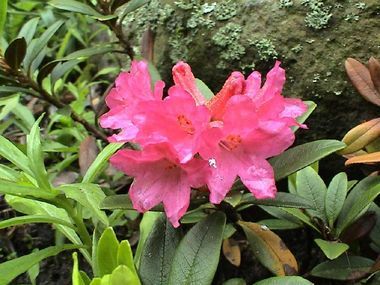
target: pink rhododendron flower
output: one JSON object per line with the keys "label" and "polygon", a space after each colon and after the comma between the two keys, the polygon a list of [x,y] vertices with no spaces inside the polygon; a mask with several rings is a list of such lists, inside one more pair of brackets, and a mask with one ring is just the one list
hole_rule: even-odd
{"label": "pink rhododendron flower", "polygon": [[112,136],[111,141],[130,141],[138,144],[142,150],[120,150],[111,159],[111,164],[135,178],[129,193],[135,209],[143,213],[162,202],[169,219],[174,226],[179,226],[179,220],[185,213],[189,205],[191,188],[197,188],[207,185],[210,192],[210,201],[216,204],[221,202],[230,190],[237,176],[258,199],[275,197],[276,189],[273,170],[267,159],[281,153],[294,142],[294,135],[290,127],[299,125],[295,119],[306,111],[306,106],[300,99],[286,99],[281,94],[286,75],[278,62],[268,74],[263,87],[260,73],[254,71],[246,80],[240,72],[233,72],[217,95],[207,102],[197,87],[196,80],[188,64],[180,62],[173,67],[173,78],[176,85],[168,89],[168,97],[162,98],[163,82],[156,83],[154,92],[151,90],[150,79],[146,62],[133,62],[130,72],[121,74],[116,81],[116,86],[107,97],[106,101],[111,110],[101,118],[100,123],[104,127],[121,130],[119,134]]}
{"label": "pink rhododendron flower", "polygon": [[205,161],[200,159],[194,159],[184,164],[180,163],[175,153],[170,144],[164,143],[147,146],[141,151],[130,150],[128,149],[120,150],[110,159],[113,165],[127,174],[132,175],[135,179],[129,190],[129,194],[135,209],[141,212],[147,211],[162,202],[167,216],[174,227],[179,227],[179,220],[185,213],[189,206],[191,187],[197,188],[205,184],[207,175],[209,170]]}

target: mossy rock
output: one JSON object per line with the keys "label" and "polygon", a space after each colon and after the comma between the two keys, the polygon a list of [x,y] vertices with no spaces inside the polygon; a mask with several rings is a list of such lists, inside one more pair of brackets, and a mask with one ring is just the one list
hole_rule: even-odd
{"label": "mossy rock", "polygon": [[265,74],[278,58],[287,72],[287,80],[284,96],[297,97],[307,100],[312,100],[318,104],[318,108],[308,121],[309,130],[301,133],[302,141],[325,138],[340,138],[351,128],[362,121],[379,115],[379,109],[363,100],[348,81],[344,68],[345,58],[354,57],[364,62],[371,56],[380,57],[380,2],[376,0],[350,1],[289,0],[269,1],[262,0],[240,1],[209,1],[192,0],[188,1],[152,1],[152,7],[141,10],[139,15],[135,15],[143,24],[145,18],[156,33],[155,44],[154,61],[159,68],[165,80],[170,81],[170,69],[174,61],[182,59],[190,63],[196,76],[208,84],[216,92],[232,70],[243,70],[247,75],[253,67]]}

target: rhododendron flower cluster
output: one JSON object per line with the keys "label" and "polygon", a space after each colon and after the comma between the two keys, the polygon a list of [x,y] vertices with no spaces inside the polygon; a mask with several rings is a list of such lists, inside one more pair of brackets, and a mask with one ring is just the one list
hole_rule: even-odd
{"label": "rhododendron flower cluster", "polygon": [[280,66],[280,62],[276,62],[274,68],[269,72],[263,85],[260,73],[253,71],[246,80],[241,72],[233,72],[217,95],[207,101],[198,88],[194,77],[188,64],[179,61],[173,68],[174,86],[169,88],[167,96],[163,96],[164,82],[158,80],[152,88],[147,62],[141,61],[134,61],[129,72],[123,72],[118,76],[115,86],[106,98],[106,102],[110,110],[99,119],[102,127],[119,131],[108,139],[113,142],[133,142],[139,146],[139,150],[126,149],[120,150],[111,158],[111,163],[117,168],[134,177],[129,194],[135,209],[143,213],[162,202],[168,218],[175,227],[179,226],[179,221],[189,207],[191,189],[206,186],[210,193],[210,202],[217,204],[223,200],[238,177],[247,188],[258,199],[275,197],[276,189],[273,170],[267,159],[281,153],[294,142],[294,135],[290,127],[298,125],[296,118],[304,113],[308,107],[300,100],[284,98],[281,94],[285,79],[285,72]]}

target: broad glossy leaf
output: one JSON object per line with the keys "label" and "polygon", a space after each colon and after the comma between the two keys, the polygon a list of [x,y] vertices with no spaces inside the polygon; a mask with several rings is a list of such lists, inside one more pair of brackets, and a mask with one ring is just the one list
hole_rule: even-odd
{"label": "broad glossy leaf", "polygon": [[7,6],[8,0],[1,0],[0,3],[0,38],[3,37],[3,32],[6,20],[7,10]]}
{"label": "broad glossy leaf", "polygon": [[352,280],[359,279],[370,273],[370,270],[375,261],[370,260],[370,259],[358,256],[342,256],[337,259],[330,261],[324,262],[318,265],[312,269],[311,274],[313,276],[329,279],[338,280]]}
{"label": "broad glossy leaf", "polygon": [[181,237],[180,231],[174,228],[162,213],[156,221],[146,241],[140,260],[139,271],[141,279],[144,285],[162,285],[167,284],[171,265],[177,246],[180,241]]}
{"label": "broad glossy leaf", "polygon": [[332,228],[336,219],[338,216],[344,204],[345,199],[347,194],[347,184],[348,182],[346,173],[341,172],[334,177],[330,183],[327,190],[325,201],[325,209],[326,215],[330,228]]}
{"label": "broad glossy leaf", "polygon": [[33,38],[35,33],[40,19],[37,17],[31,19],[25,23],[19,32],[18,36],[16,37],[20,38],[24,37],[26,42],[29,46],[29,44]]}
{"label": "broad glossy leaf", "polygon": [[[139,280],[137,275],[133,274],[133,273],[127,266],[121,265],[116,268],[115,269],[112,273],[109,280],[109,283],[105,283],[105,284],[114,285],[123,285],[121,284],[130,285],[139,285],[141,284]],[[103,281],[101,284],[104,285]]]}
{"label": "broad glossy leaf", "polygon": [[348,146],[338,153],[342,154],[348,154],[353,153],[362,149],[369,144],[375,140],[380,137],[380,118],[377,118],[361,124],[357,126],[352,129],[346,134],[342,140],[342,141]]}
{"label": "broad glossy leaf", "polygon": [[110,210],[115,210],[120,209],[129,210],[133,209],[133,206],[128,194],[120,194],[118,195],[114,195],[105,197],[105,198],[101,204],[101,209]]}
{"label": "broad glossy leaf", "polygon": [[346,72],[354,86],[363,97],[368,101],[376,105],[380,106],[380,93],[376,89],[372,81],[370,73],[368,69],[363,64],[356,60],[352,58],[348,58],[345,63]]}
{"label": "broad glossy leaf", "polygon": [[225,226],[226,220],[224,213],[219,212],[215,212],[194,226],[190,230],[181,241],[174,256],[169,277],[168,285],[187,284],[207,285],[211,284],[219,262],[220,251],[222,242],[223,231]]}
{"label": "broad glossy leaf", "polygon": [[17,38],[11,42],[6,50],[4,55],[5,59],[8,64],[12,69],[17,70],[20,66],[25,56],[26,52],[27,45],[25,39],[23,38]]}
{"label": "broad glossy leaf", "polygon": [[268,206],[272,206],[292,208],[302,208],[306,209],[313,208],[314,204],[311,199],[307,197],[305,198],[300,195],[282,192],[277,192],[275,199],[257,199],[250,193],[244,194],[242,199],[239,205],[246,204],[264,205]]}
{"label": "broad glossy leaf", "polygon": [[378,219],[376,213],[372,212],[372,208],[373,208],[375,204],[373,202],[370,207],[368,212],[367,212],[345,229],[339,237],[339,239],[343,242],[350,244],[355,241],[361,239],[369,234],[371,234],[376,231],[376,229],[373,231],[376,225]]}
{"label": "broad glossy leaf", "polygon": [[367,154],[356,156],[349,159],[345,162],[346,167],[347,166],[352,164],[363,163],[367,164],[378,163],[380,162],[380,151],[376,152],[375,152]]}
{"label": "broad glossy leaf", "polygon": [[346,216],[342,217],[342,219],[339,219],[337,227],[337,232],[338,234],[342,232],[345,228],[351,224],[362,215],[374,200],[380,193],[380,184],[377,184],[377,185],[367,190],[359,197],[348,211]]}
{"label": "broad glossy leaf", "polygon": [[212,100],[210,99],[214,97],[214,94],[204,82],[197,78],[196,77],[195,82],[197,87],[206,100],[207,101]]}
{"label": "broad glossy leaf", "polygon": [[274,277],[266,279],[263,280],[255,283],[252,285],[311,285],[315,284],[299,276],[285,276],[283,277]]}
{"label": "broad glossy leaf", "polygon": [[75,226],[71,223],[61,219],[55,217],[42,215],[28,215],[26,216],[22,216],[9,219],[0,221],[0,229],[11,227],[19,225],[37,223],[46,223],[57,224],[61,225],[75,229]]}
{"label": "broad glossy leaf", "polygon": [[295,217],[312,228],[319,232],[319,230],[312,222],[309,216],[305,214],[304,213],[304,212],[299,209],[291,208],[280,208],[283,210],[287,213]]}
{"label": "broad glossy leaf", "polygon": [[293,254],[289,250],[282,240],[274,233],[264,226],[254,223],[239,221],[239,224],[243,229],[246,235],[251,248],[253,252],[260,262],[273,273],[279,276],[292,275],[296,274],[298,271],[298,264]]}
{"label": "broad glossy leaf", "polygon": [[246,283],[244,279],[240,278],[234,278],[230,279],[224,282],[222,285],[246,285]]}
{"label": "broad glossy leaf", "polygon": [[55,256],[61,252],[67,250],[77,249],[79,247],[75,245],[64,245],[62,246],[52,246],[32,253],[9,261],[0,264],[0,284],[8,284],[15,278],[19,275],[25,272],[30,268],[41,261],[51,256]]}
{"label": "broad glossy leaf", "polygon": [[117,255],[117,264],[120,265],[124,265],[128,267],[133,274],[133,275],[138,276],[135,266],[133,258],[132,250],[128,240],[123,240],[119,245]]}
{"label": "broad glossy leaf", "polygon": [[311,201],[313,205],[311,209],[305,210],[313,217],[319,217],[322,221],[326,221],[325,206],[325,198],[327,190],[326,186],[320,176],[310,167],[307,167],[297,172],[297,194]]}
{"label": "broad glossy leaf", "polygon": [[269,229],[274,230],[281,230],[296,229],[302,227],[302,224],[292,222],[287,220],[275,219],[266,219],[258,222],[259,224],[267,226]]}
{"label": "broad glossy leaf", "polygon": [[350,248],[347,244],[333,241],[328,241],[320,239],[316,239],[314,240],[321,250],[322,250],[326,257],[332,260],[337,258],[342,254]]}
{"label": "broad glossy leaf", "polygon": [[343,231],[344,227],[348,226],[348,222],[347,219],[349,215],[353,208],[357,206],[358,201],[371,189],[376,187],[376,186],[380,185],[380,176],[369,176],[357,183],[352,189],[349,193],[345,201],[337,222],[337,230],[339,234]]}
{"label": "broad glossy leaf", "polygon": [[48,42],[51,38],[58,30],[61,26],[62,26],[63,22],[61,20],[56,22],[52,25],[37,39],[35,39],[31,41],[31,45],[28,47],[26,55],[24,61],[24,66],[26,70],[29,70],[33,61],[34,61],[47,45]]}
{"label": "broad glossy leaf", "polygon": [[95,217],[106,226],[108,226],[108,219],[105,213],[100,210],[100,205],[106,196],[102,190],[99,186],[95,184],[85,183],[80,183],[76,184],[61,185],[58,189],[64,193],[66,197],[72,199],[80,204],[85,208],[90,211],[93,216]]}
{"label": "broad glossy leaf", "polygon": [[123,146],[123,143],[112,143],[108,145],[99,153],[99,154],[91,165],[83,178],[82,182],[89,183],[93,182],[100,174],[103,170],[107,163],[109,158],[119,149]]}
{"label": "broad glossy leaf", "polygon": [[49,4],[56,8],[72,12],[75,12],[91,16],[97,19],[102,20],[108,20],[113,18],[117,16],[109,15],[104,15],[100,13],[90,6],[86,4],[79,2],[80,1],[68,0],[63,1],[57,0],[53,0],[49,2]]}
{"label": "broad glossy leaf", "polygon": [[372,57],[369,59],[368,66],[368,67],[372,81],[375,87],[379,93],[380,95],[380,63],[376,58]]}
{"label": "broad glossy leaf", "polygon": [[112,228],[108,227],[110,228],[106,228],[99,240],[97,247],[97,252],[96,257],[98,261],[99,273],[100,276],[103,276],[107,274],[111,274],[114,269],[118,266],[117,262],[117,258],[119,243],[114,232]]}
{"label": "broad glossy leaf", "polygon": [[289,149],[283,153],[276,157],[269,160],[271,164],[274,169],[275,174],[275,178],[277,181],[323,158],[345,147],[345,144],[339,141],[335,140],[320,140],[312,142],[303,144]]}
{"label": "broad glossy leaf", "polygon": [[38,184],[42,189],[49,190],[51,189],[51,187],[45,167],[43,154],[41,146],[41,141],[39,124],[42,119],[42,115],[34,124],[31,130],[29,135],[27,135],[27,153],[30,167],[34,177],[37,181]]}

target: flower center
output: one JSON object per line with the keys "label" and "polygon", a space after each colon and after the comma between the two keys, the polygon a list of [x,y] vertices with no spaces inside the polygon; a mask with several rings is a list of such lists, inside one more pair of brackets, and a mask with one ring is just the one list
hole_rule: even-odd
{"label": "flower center", "polygon": [[195,129],[191,121],[187,119],[184,115],[178,115],[177,118],[178,122],[183,130],[187,133],[193,135],[195,131]]}
{"label": "flower center", "polygon": [[241,144],[242,140],[240,136],[238,135],[229,135],[219,143],[221,146],[230,151],[231,151],[235,149]]}

